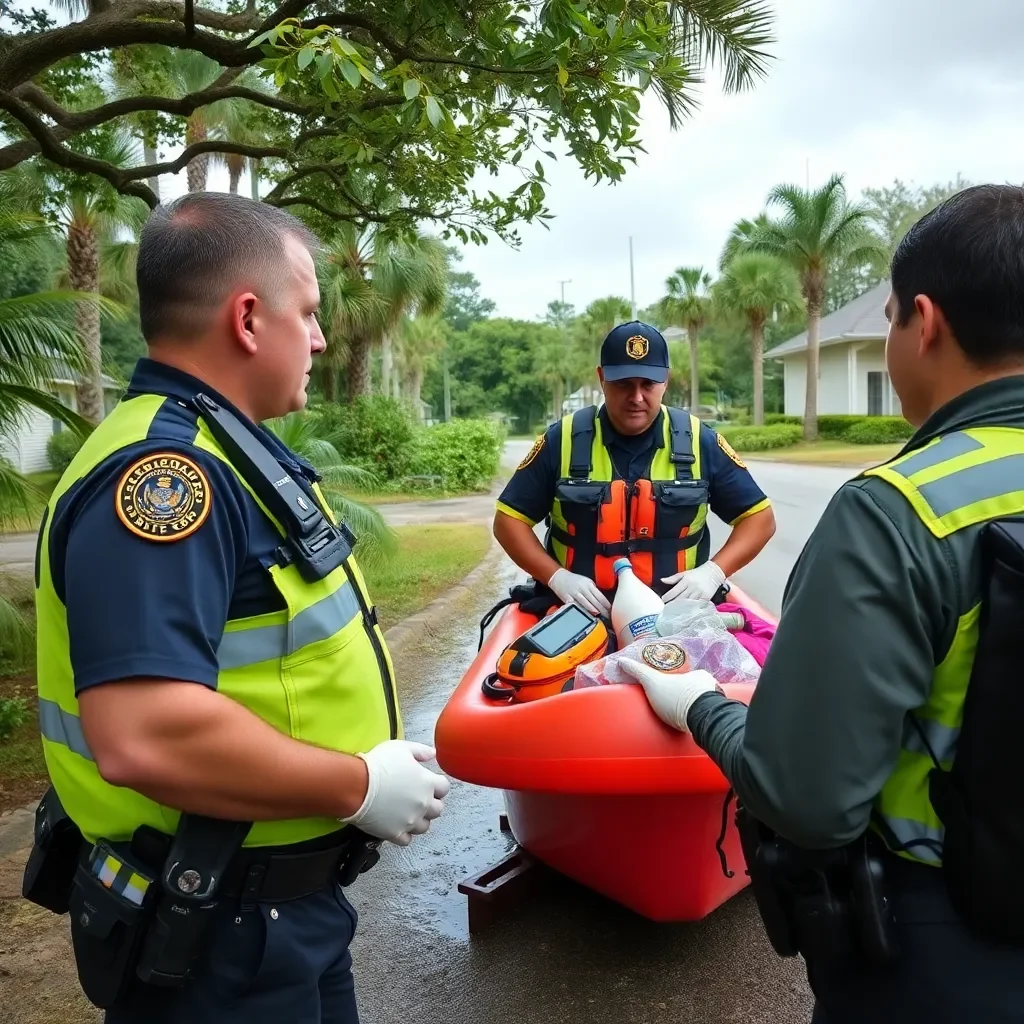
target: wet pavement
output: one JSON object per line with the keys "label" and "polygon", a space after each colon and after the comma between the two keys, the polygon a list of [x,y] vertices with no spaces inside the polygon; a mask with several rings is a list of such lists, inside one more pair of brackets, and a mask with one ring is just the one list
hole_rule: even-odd
{"label": "wet pavement", "polygon": [[[716,1024],[735,1021],[770,1024],[803,1024],[810,1019],[811,1001],[800,961],[777,959],[764,935],[748,890],[734,898],[703,921],[691,924],[654,924],[557,875],[486,930],[469,937],[465,897],[457,891],[458,882],[503,858],[513,841],[498,828],[502,793],[454,781],[444,815],[408,848],[388,846],[380,864],[348,890],[361,916],[353,953],[362,1024],[458,1024],[502,1020],[519,1024],[634,1024]],[[491,578],[454,608],[452,624],[405,646],[397,658],[407,738],[431,742],[436,718],[476,649],[480,611],[505,594],[518,574],[505,558]],[[644,870],[641,852],[624,870]]]}

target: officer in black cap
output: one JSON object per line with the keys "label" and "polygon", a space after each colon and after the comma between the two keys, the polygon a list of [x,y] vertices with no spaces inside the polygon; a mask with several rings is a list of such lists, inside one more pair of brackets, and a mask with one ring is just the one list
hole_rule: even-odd
{"label": "officer in black cap", "polygon": [[[608,614],[615,581],[613,562],[628,556],[638,577],[669,601],[677,597],[710,601],[720,591],[726,578],[750,562],[774,534],[775,522],[770,503],[728,441],[689,412],[662,405],[669,376],[668,346],[660,332],[646,323],[634,321],[616,326],[604,339],[598,372],[605,403],[565,415],[540,436],[498,498],[493,535],[515,563],[564,602],[573,601],[594,614]],[[706,520],[709,509],[734,528],[722,548],[709,561],[710,541]],[[532,528],[546,518],[548,530],[542,545]]]}

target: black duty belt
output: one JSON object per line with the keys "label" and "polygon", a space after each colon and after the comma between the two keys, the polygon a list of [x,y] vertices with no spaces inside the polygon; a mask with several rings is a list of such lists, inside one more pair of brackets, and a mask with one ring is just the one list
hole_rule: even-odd
{"label": "black duty belt", "polygon": [[379,841],[349,826],[326,848],[290,852],[288,847],[244,848],[229,867],[220,894],[226,898],[240,898],[245,905],[261,902],[285,902],[313,894],[335,880],[347,886],[362,872],[373,866],[379,858]]}

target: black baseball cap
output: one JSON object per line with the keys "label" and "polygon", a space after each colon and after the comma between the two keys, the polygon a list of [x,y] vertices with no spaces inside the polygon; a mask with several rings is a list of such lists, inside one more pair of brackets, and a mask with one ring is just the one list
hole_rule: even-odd
{"label": "black baseball cap", "polygon": [[616,381],[631,378],[644,378],[659,383],[667,382],[669,367],[668,345],[662,335],[656,328],[639,321],[633,321],[616,326],[610,331],[601,345],[600,363],[605,380]]}

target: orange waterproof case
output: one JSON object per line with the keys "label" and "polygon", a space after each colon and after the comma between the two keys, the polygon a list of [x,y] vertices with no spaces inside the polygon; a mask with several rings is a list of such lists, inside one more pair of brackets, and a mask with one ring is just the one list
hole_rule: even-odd
{"label": "orange waterproof case", "polygon": [[505,647],[498,659],[495,672],[487,676],[482,683],[483,694],[493,699],[510,699],[514,703],[536,700],[571,689],[577,666],[601,657],[608,651],[609,633],[602,620],[573,604],[567,604],[541,620]]}

